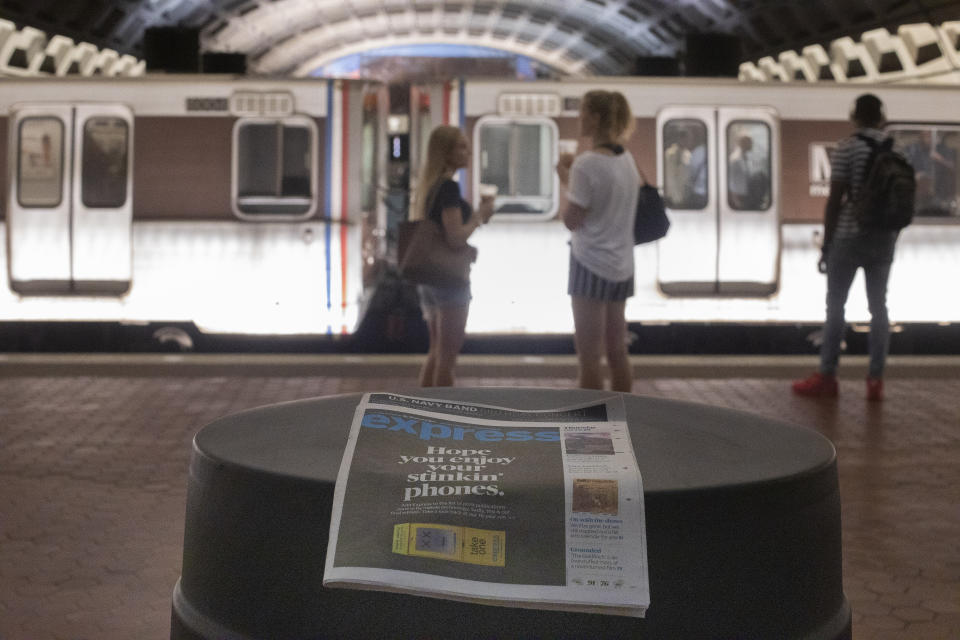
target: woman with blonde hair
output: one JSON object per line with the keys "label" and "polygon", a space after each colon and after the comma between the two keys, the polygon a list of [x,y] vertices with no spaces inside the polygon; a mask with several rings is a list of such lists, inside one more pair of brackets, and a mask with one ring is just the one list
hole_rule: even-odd
{"label": "woman with blonde hair", "polygon": [[[462,198],[458,184],[453,179],[454,172],[469,165],[470,147],[464,134],[456,127],[443,125],[433,129],[428,142],[426,157],[414,198],[413,218],[431,220],[441,225],[445,241],[453,248],[465,247],[470,236],[480,225],[488,221],[493,213],[493,198],[483,198],[476,211]],[[429,350],[419,376],[419,383],[422,387],[439,386],[452,386],[454,381],[453,370],[465,337],[465,330],[471,296],[469,282],[463,285],[445,286],[417,285],[424,317],[429,328]]]}
{"label": "woman with blonde hair", "polygon": [[635,161],[622,145],[632,130],[633,118],[625,98],[620,92],[597,90],[586,93],[582,98],[580,114],[580,134],[591,141],[591,148],[575,157],[568,154],[562,157],[557,168],[561,182],[567,186],[568,205],[561,215],[565,226],[572,231],[568,291],[571,298],[575,330],[575,344],[579,365],[579,387],[602,390],[604,384],[602,361],[606,355],[613,390],[628,392],[632,389],[632,373],[627,350],[625,311],[626,299],[634,294],[633,228],[640,178]]}

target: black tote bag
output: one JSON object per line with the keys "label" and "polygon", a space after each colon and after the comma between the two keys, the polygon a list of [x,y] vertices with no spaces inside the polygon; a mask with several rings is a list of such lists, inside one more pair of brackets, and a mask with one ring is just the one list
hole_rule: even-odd
{"label": "black tote bag", "polygon": [[657,188],[649,184],[641,172],[644,183],[639,190],[634,225],[634,244],[638,245],[656,241],[666,236],[670,226],[670,222],[666,214],[664,202]]}

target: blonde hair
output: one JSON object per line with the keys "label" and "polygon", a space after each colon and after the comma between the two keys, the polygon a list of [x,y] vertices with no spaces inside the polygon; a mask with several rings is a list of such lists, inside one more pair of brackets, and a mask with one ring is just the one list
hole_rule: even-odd
{"label": "blonde hair", "polygon": [[427,197],[430,190],[437,182],[450,168],[450,159],[463,134],[459,128],[448,125],[442,125],[436,127],[431,133],[428,141],[426,155],[420,174],[412,203],[410,219],[416,220],[425,218],[427,214],[425,210]]}
{"label": "blonde hair", "polygon": [[582,102],[582,108],[597,117],[597,129],[594,136],[599,139],[608,139],[612,141],[623,141],[631,135],[634,125],[634,120],[628,103],[623,94],[617,91],[593,90],[583,95]]}

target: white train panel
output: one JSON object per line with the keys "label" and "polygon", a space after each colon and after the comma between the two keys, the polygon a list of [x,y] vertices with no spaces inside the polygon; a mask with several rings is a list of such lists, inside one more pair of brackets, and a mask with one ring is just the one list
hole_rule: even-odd
{"label": "white train panel", "polygon": [[[8,148],[4,223],[0,232],[0,296],[0,321],[92,320],[118,322],[194,322],[202,331],[249,334],[340,334],[355,331],[373,267],[386,258],[387,217],[383,203],[387,170],[387,108],[380,88],[353,81],[153,78],[137,80],[12,81],[0,100]],[[890,281],[889,308],[894,322],[960,322],[960,298],[934,288],[960,270],[960,173],[927,162],[960,157],[960,93],[944,88],[743,85],[711,80],[602,79],[544,83],[457,82],[419,88],[408,146],[415,157],[433,124],[460,123],[475,143],[473,170],[459,175],[464,196],[478,198],[480,183],[498,184],[497,215],[471,239],[481,252],[471,280],[474,298],[467,329],[474,334],[569,333],[573,327],[566,287],[570,236],[554,213],[565,204],[553,170],[559,150],[576,146],[577,97],[598,86],[623,90],[635,111],[638,130],[629,144],[643,171],[662,188],[673,224],[666,240],[636,248],[636,295],[626,305],[630,322],[820,323],[824,312],[825,278],[816,271],[823,204],[829,182],[828,146],[851,130],[845,115],[856,94],[876,90],[897,120],[890,130],[913,155],[922,175],[918,221],[903,232]],[[850,293],[848,320],[861,323],[869,318],[860,275]],[[697,139],[703,145],[703,189],[693,186]],[[409,170],[415,178],[419,159],[411,156]],[[747,182],[739,172],[763,178]]]}
{"label": "white train panel", "polygon": [[[146,222],[134,225],[132,285],[124,297],[81,294],[20,296],[6,287],[0,288],[0,321],[26,320],[45,321],[71,320],[119,322],[195,322],[200,330],[216,333],[260,334],[338,334],[351,332],[357,324],[362,286],[359,260],[349,257],[350,248],[360,246],[360,228],[355,225],[310,223],[290,224],[197,223],[190,226],[176,223]],[[0,277],[7,278],[6,262],[0,262]],[[6,243],[5,227],[0,226],[0,241]],[[341,268],[344,260],[351,264],[344,272]]]}
{"label": "white train panel", "polygon": [[[467,330],[474,333],[570,333],[573,320],[566,291],[570,233],[560,224],[517,223],[485,226],[472,238],[480,253],[471,278],[473,297]],[[628,300],[626,315],[629,322],[662,323],[821,323],[825,312],[826,277],[817,271],[821,225],[790,224],[781,226],[780,288],[770,297],[742,296],[666,296],[658,288],[656,244],[636,247],[636,295]],[[889,284],[888,306],[892,322],[960,322],[960,298],[944,291],[937,293],[937,283],[942,274],[960,274],[960,225],[946,229],[917,225],[902,232]],[[861,271],[851,289],[846,311],[849,322],[866,322],[870,319]]]}

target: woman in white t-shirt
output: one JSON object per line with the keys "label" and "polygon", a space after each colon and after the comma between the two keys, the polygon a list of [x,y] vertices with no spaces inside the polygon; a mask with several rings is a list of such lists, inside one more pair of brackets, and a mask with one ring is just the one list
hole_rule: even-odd
{"label": "woman in white t-shirt", "polygon": [[603,389],[604,377],[601,362],[606,355],[613,390],[630,392],[632,385],[632,374],[627,351],[625,312],[626,299],[634,293],[633,228],[640,178],[634,159],[620,144],[629,135],[634,120],[622,93],[598,90],[586,93],[581,102],[580,120],[581,136],[591,139],[593,148],[576,156],[563,155],[557,168],[560,179],[567,187],[568,206],[562,213],[563,223],[572,231],[568,293],[571,297],[575,329],[575,343],[579,364],[579,386],[583,388]]}

